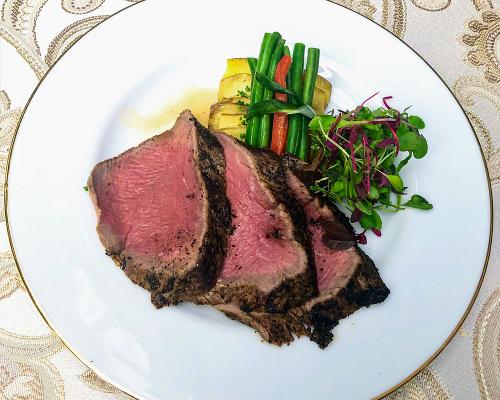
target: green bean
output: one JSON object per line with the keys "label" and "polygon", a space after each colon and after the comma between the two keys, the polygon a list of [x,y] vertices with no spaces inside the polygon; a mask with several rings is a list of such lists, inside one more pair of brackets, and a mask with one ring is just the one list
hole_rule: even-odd
{"label": "green bean", "polygon": [[308,129],[308,125],[311,120],[306,117],[302,116],[298,143],[298,147],[295,155],[296,155],[301,159],[306,162],[309,160],[310,150],[310,139]]}
{"label": "green bean", "polygon": [[[246,143],[251,145],[251,132],[253,131],[254,119],[247,119],[247,126],[245,138]],[[259,55],[259,59],[262,59],[267,45],[269,41],[270,37],[270,33],[265,32],[261,45]],[[252,85],[250,99],[250,104],[256,95],[256,84],[254,84],[254,74],[252,71]],[[258,60],[255,68],[257,69]],[[255,123],[258,123],[258,120],[255,120]],[[251,63],[250,66],[251,69]]]}
{"label": "green bean", "polygon": [[[265,148],[269,147],[271,137],[272,121],[272,114],[266,114],[262,116],[260,123],[258,139],[258,147]],[[285,41],[284,39],[280,39],[277,43],[270,61],[267,77],[274,81],[276,70],[277,65],[283,56],[283,52]],[[274,92],[271,90],[266,88],[264,91],[263,100],[271,100],[274,96]]]}
{"label": "green bean", "polygon": [[[320,53],[320,50],[316,48],[309,48],[308,53],[306,69],[304,78],[302,95],[301,98],[303,104],[311,105],[314,93],[314,89],[318,73]],[[303,161],[309,161],[310,149],[310,139],[308,129],[309,119],[304,116],[301,126],[300,139],[297,154]]]}
{"label": "green bean", "polygon": [[[287,86],[287,88],[290,88],[290,80],[291,74],[287,74],[286,80]],[[286,55],[290,56],[290,50],[288,46],[285,46],[284,49],[284,55]],[[289,98],[289,102],[291,101]]]}
{"label": "green bean", "polygon": [[[272,34],[266,33],[264,36],[262,43],[256,68],[256,70],[264,74],[267,74],[271,57],[275,47],[276,43],[282,36],[277,32],[273,32]],[[260,122],[260,117],[254,117],[247,122],[246,141],[249,145],[253,146],[257,145]],[[254,104],[261,101],[264,93],[264,88],[259,82],[253,82],[251,94],[250,104]]]}
{"label": "green bean", "polygon": [[[304,69],[304,61],[305,45],[301,43],[296,43],[294,47],[291,67],[289,75],[290,75],[290,79],[289,88],[297,94],[301,99],[302,89],[302,77]],[[286,152],[297,155],[298,143],[302,122],[302,115],[289,115],[289,123]]]}
{"label": "green bean", "polygon": [[253,57],[248,57],[247,60],[251,72],[252,78],[254,76],[257,63],[257,59]]}
{"label": "green bean", "polygon": [[303,103],[311,106],[313,97],[315,85],[318,73],[319,66],[320,50],[316,48],[309,48],[308,51],[307,63],[306,68],[303,85],[302,98]]}

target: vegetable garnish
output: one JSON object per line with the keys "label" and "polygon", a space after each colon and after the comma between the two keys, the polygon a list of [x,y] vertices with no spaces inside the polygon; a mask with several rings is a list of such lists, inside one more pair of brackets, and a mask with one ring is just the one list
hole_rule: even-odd
{"label": "vegetable garnish", "polygon": [[[281,155],[283,154],[286,148],[287,135],[288,131],[288,116],[286,113],[278,112],[274,114],[273,121],[271,148],[276,154]],[[276,67],[275,77],[276,84],[282,88],[285,88],[287,84],[286,81],[287,74],[292,60],[289,55],[284,55]],[[288,98],[287,94],[281,93],[277,90],[275,90],[275,99],[280,101],[287,102]]]}
{"label": "vegetable garnish", "polygon": [[300,114],[312,118],[315,116],[315,113],[311,106],[305,105],[286,103],[275,99],[258,102],[249,106],[247,114],[247,120],[256,117],[270,114],[280,112],[288,114]]}
{"label": "vegetable garnish", "polygon": [[[261,46],[259,57],[256,66],[255,71],[267,75],[272,55],[276,46],[276,43],[281,40],[281,36],[278,32],[274,32],[271,34],[265,33]],[[256,116],[252,117],[247,117],[247,129],[245,141],[252,146],[257,146],[259,143],[259,134],[261,122],[260,118]],[[254,81],[252,85],[250,104],[254,104],[263,100],[265,89],[258,81]]]}
{"label": "vegetable garnish", "polygon": [[[300,100],[302,91],[302,79],[304,68],[305,45],[302,43],[295,43],[293,51],[292,62],[290,72],[290,79],[289,88],[296,94]],[[297,153],[300,134],[302,127],[302,118],[298,115],[289,117],[289,128],[287,142],[287,152],[296,155]],[[294,101],[293,97],[290,101]]]}
{"label": "vegetable garnish", "polygon": [[[258,146],[262,148],[268,148],[271,140],[272,116],[271,114],[266,114],[261,117],[258,138]],[[276,68],[278,63],[283,56],[285,41],[280,35],[272,54],[269,66],[267,73],[267,77],[271,80],[273,80],[275,75]],[[263,98],[263,101],[267,101],[274,98],[274,91],[269,89],[265,86]]]}
{"label": "vegetable garnish", "polygon": [[[308,53],[305,74],[303,81],[302,99],[302,104],[311,106],[319,67],[320,50],[316,48],[309,48]],[[308,132],[308,125],[310,121],[306,117],[302,117],[302,121],[298,149],[296,154],[301,159],[305,161],[309,161],[310,153],[310,136]]]}
{"label": "vegetable garnish", "polygon": [[371,109],[366,104],[380,93],[373,94],[352,110],[325,114],[332,93],[332,84],[319,74],[320,49],[307,47],[302,42],[295,43],[292,53],[279,32],[264,34],[258,58],[247,57],[229,59],[219,90],[219,102],[210,108],[209,128],[223,131],[245,141],[250,146],[270,149],[278,155],[288,153],[309,163],[307,169],[318,172],[320,177],[310,188],[313,192],[324,196],[342,205],[351,212],[351,221],[360,223],[364,230],[357,237],[358,243],[366,244],[366,231],[371,230],[376,236],[381,236],[382,222],[379,212],[396,212],[409,208],[429,210],[434,207],[423,197],[414,193],[409,199],[404,199],[407,189],[400,173],[412,158],[422,159],[428,151],[428,143],[420,131],[426,127],[421,117],[409,113],[407,108],[401,112],[390,106],[391,95],[382,98],[382,107]]}
{"label": "vegetable garnish", "polygon": [[[372,230],[377,236],[381,236],[382,222],[379,211],[397,212],[409,207],[424,210],[432,209],[432,205],[424,197],[415,194],[406,202],[402,203],[402,197],[405,193],[406,188],[400,174],[401,169],[407,164],[412,157],[419,159],[425,156],[428,148],[426,139],[419,131],[425,128],[425,123],[420,117],[408,114],[407,110],[400,112],[389,106],[387,102],[391,97],[384,97],[383,102],[384,106],[373,110],[364,105],[366,101],[352,111],[343,111],[336,115],[325,115],[313,117],[309,125],[313,141],[312,147],[318,152],[316,163],[323,177],[317,180],[310,188],[315,192],[321,194],[341,204],[352,212],[351,221],[360,223],[365,231],[357,237],[360,243],[366,243],[365,230]],[[407,152],[406,157],[402,159],[398,156],[402,152]]]}

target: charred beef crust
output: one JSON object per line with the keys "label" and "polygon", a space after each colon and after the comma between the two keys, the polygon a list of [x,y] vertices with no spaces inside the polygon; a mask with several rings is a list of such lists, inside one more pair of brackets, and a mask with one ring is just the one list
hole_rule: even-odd
{"label": "charred beef crust", "polygon": [[227,244],[227,237],[231,229],[231,209],[229,201],[226,196],[225,163],[223,148],[212,133],[200,124],[195,118],[191,117],[197,131],[198,151],[198,165],[206,191],[207,200],[209,205],[207,224],[208,228],[199,252],[196,268],[189,274],[181,278],[175,276],[160,288],[152,293],[151,300],[157,308],[174,304],[187,299],[186,293],[201,293],[206,292],[214,286],[221,269],[226,252]]}
{"label": "charred beef crust", "polygon": [[291,309],[287,313],[272,314],[253,312],[248,312],[220,309],[228,317],[243,323],[255,329],[265,341],[278,346],[291,343],[295,337],[307,336],[321,348],[326,348],[333,339],[332,329],[338,324],[339,320],[349,316],[360,308],[383,302],[389,294],[389,290],[382,281],[374,264],[359,248],[358,250],[364,257],[362,263],[357,269],[354,275],[346,286],[330,299],[316,303],[310,310],[306,310],[304,306]]}
{"label": "charred beef crust", "polygon": [[254,159],[260,179],[271,191],[277,201],[285,206],[291,218],[294,228],[294,239],[305,249],[307,258],[308,269],[302,274],[291,279],[286,280],[280,287],[268,294],[265,307],[265,311],[269,313],[282,312],[305,303],[309,299],[317,295],[316,274],[314,259],[310,237],[307,227],[307,220],[304,209],[291,193],[286,181],[286,175],[284,166],[281,158],[271,151],[266,149],[254,149],[248,147]]}
{"label": "charred beef crust", "polygon": [[[231,310],[219,309],[229,317],[239,321],[254,328],[266,342],[280,346],[292,342],[295,337],[307,336],[321,348],[326,348],[333,338],[332,329],[338,324],[340,319],[347,317],[360,308],[383,302],[390,292],[382,280],[373,261],[355,244],[357,254],[361,256],[361,261],[348,283],[329,299],[317,302],[309,309],[305,306],[292,309],[287,312],[273,315],[264,313],[252,312],[236,312]],[[285,158],[285,163],[304,184],[306,184],[302,179],[305,175],[308,182],[314,182],[310,171],[304,172],[301,167],[305,164],[294,157],[289,156]],[[335,217],[351,234],[355,232],[347,217],[337,208],[335,204],[323,198],[317,197],[322,205],[326,205]]]}
{"label": "charred beef crust", "polygon": [[326,348],[333,338],[332,329],[338,324],[339,320],[347,317],[362,307],[368,307],[374,304],[381,303],[386,299],[390,292],[382,280],[372,260],[367,257],[362,250],[356,249],[362,256],[362,262],[358,267],[346,286],[340,289],[338,293],[330,299],[315,304],[308,313],[308,319],[312,329],[310,339],[318,344],[319,348]]}
{"label": "charred beef crust", "polygon": [[[378,270],[373,262],[356,243],[355,247],[362,260],[355,273],[346,286],[341,289],[332,299],[315,304],[308,313],[308,322],[312,328],[310,339],[318,344],[319,348],[326,348],[333,338],[332,329],[338,324],[339,320],[345,318],[361,308],[383,302],[391,292],[382,280]],[[333,202],[323,197],[317,197],[322,205],[327,206],[335,217],[345,228],[348,232],[354,235],[355,231],[348,218]],[[304,183],[304,179],[311,183],[313,172],[302,169],[304,164],[299,160],[288,158],[287,165]]]}
{"label": "charred beef crust", "polygon": [[[292,196],[287,184],[284,166],[280,158],[271,151],[264,149],[254,149],[239,141],[238,144],[248,150],[253,158],[259,178],[264,185],[270,190],[277,202],[282,204],[286,209],[292,221],[294,238],[304,249],[307,257],[307,268],[304,272],[289,279],[283,279],[278,287],[270,292],[264,292],[253,285],[217,285],[215,289],[207,293],[189,300],[197,304],[220,305],[231,303],[238,303],[240,310],[244,319],[248,322],[252,319],[243,316],[252,311],[272,314],[281,313],[298,306],[317,295],[316,275],[314,263],[314,258],[309,233],[307,227],[307,219],[302,205]],[[233,311],[229,317],[237,320],[236,314],[241,314]]]}
{"label": "charred beef crust", "polygon": [[304,324],[302,314],[299,308],[292,309],[285,314],[274,314],[251,312],[252,313],[244,312],[236,308],[227,308],[218,306],[217,309],[225,314],[229,318],[243,323],[251,327],[256,330],[266,342],[280,346],[286,344],[290,344],[296,337],[309,336],[311,332],[309,328]]}
{"label": "charred beef crust", "polygon": [[[345,318],[361,308],[383,302],[388,296],[390,291],[382,280],[378,270],[374,263],[356,243],[355,247],[362,260],[354,275],[345,287],[343,288],[330,300],[315,304],[308,314],[309,322],[313,329],[311,334],[310,339],[317,343],[320,348],[325,348],[333,339],[332,329],[338,324],[339,320]],[[322,205],[327,206],[335,217],[346,229],[350,233],[354,235],[355,231],[348,218],[333,202],[323,197],[317,197]],[[295,174],[300,169],[295,162],[293,170]],[[306,172],[306,179],[309,179],[310,173]],[[303,171],[301,176],[304,177]]]}

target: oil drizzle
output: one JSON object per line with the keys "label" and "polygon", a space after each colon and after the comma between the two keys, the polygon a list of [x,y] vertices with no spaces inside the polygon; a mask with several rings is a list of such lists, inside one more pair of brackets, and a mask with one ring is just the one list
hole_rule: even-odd
{"label": "oil drizzle", "polygon": [[208,126],[208,120],[211,105],[217,102],[217,89],[205,89],[194,88],[184,91],[182,95],[175,100],[164,105],[161,109],[156,112],[151,114],[143,115],[132,109],[128,108],[124,110],[121,115],[121,122],[130,128],[135,129],[150,134],[157,134],[172,127],[179,114],[185,109],[189,109],[202,125]]}

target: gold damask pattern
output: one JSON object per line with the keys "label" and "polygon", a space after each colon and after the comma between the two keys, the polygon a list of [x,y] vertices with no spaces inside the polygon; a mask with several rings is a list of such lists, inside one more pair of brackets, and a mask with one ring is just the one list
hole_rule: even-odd
{"label": "gold damask pattern", "polygon": [[[497,51],[499,31],[499,13],[493,9],[492,0],[333,0],[375,21],[401,38],[405,36],[409,17],[407,6],[422,13],[433,12],[434,18],[441,18],[441,11],[471,1],[477,11],[477,15],[471,15],[464,32],[459,37],[459,42],[466,47],[465,63],[480,72],[482,76],[473,75],[460,77],[455,83],[453,88],[459,100],[465,108],[480,140],[494,184],[500,182],[500,150],[495,148],[491,126],[486,123],[488,115],[500,115],[499,66]],[[21,336],[0,329],[0,400],[27,400],[64,399],[64,384],[59,373],[50,360],[52,356],[60,352],[63,346],[55,336]],[[74,22],[63,29],[50,43],[44,56],[37,40],[37,19],[47,0],[1,0],[3,4],[0,19],[0,39],[12,45],[34,71],[38,78],[42,78],[50,66],[83,34],[107,17],[93,15]],[[495,400],[500,398],[499,368],[500,350],[500,288],[490,296],[481,311],[475,326],[473,343],[475,372],[482,400]],[[447,400],[452,398],[436,372],[431,368],[426,368],[415,378],[386,399],[393,400]],[[5,91],[0,91],[0,186],[3,185],[6,159],[12,136],[21,114],[20,103],[14,109]],[[0,256],[0,300],[8,297],[23,286],[20,277],[15,270],[11,252],[2,252]],[[114,399],[130,398],[101,379],[93,371],[87,370],[76,378],[97,395],[102,394]],[[92,13],[104,4],[105,0],[49,0],[60,2],[61,9],[68,13],[78,15]],[[116,10],[138,0],[123,0],[123,4],[116,0]],[[4,220],[3,199],[0,199],[0,221]],[[484,112],[484,103],[490,108]],[[0,187],[0,195],[3,196],[3,187]],[[458,60],[450,60],[451,66]]]}
{"label": "gold damask pattern", "polygon": [[400,38],[403,38],[406,30],[406,21],[407,17],[406,8],[406,4],[404,0],[382,0],[382,14],[381,25],[387,29]]}
{"label": "gold damask pattern", "polygon": [[13,46],[16,50],[30,66],[40,80],[47,71],[48,68],[41,56],[40,50],[36,39],[35,28],[38,16],[47,0],[5,0],[3,4],[0,21],[0,36]]}
{"label": "gold damask pattern", "polygon": [[[458,79],[454,84],[453,89],[459,101],[466,110],[468,115],[472,116],[471,121],[480,140],[490,174],[491,179],[493,184],[500,182],[500,149],[495,149],[493,145],[491,134],[484,124],[474,111],[477,106],[476,102],[479,100],[488,105],[491,109],[492,115],[500,115],[500,86],[489,82],[484,78],[476,76],[466,76]],[[498,128],[498,117],[495,122]]]}
{"label": "gold damask pattern", "polygon": [[99,377],[91,370],[88,370],[79,376],[80,380],[93,389],[100,392],[104,393],[108,393],[117,394],[121,393],[120,391]]}
{"label": "gold damask pattern", "polygon": [[45,60],[45,61],[51,67],[63,53],[70,47],[85,33],[90,29],[94,27],[108,17],[106,16],[93,16],[77,21],[63,29],[53,40],[49,46]]}
{"label": "gold damask pattern", "polygon": [[420,8],[427,11],[439,11],[443,10],[449,6],[451,2],[451,0],[411,0],[413,4],[419,8]]}
{"label": "gold damask pattern", "polygon": [[13,135],[18,123],[21,113],[21,109],[16,109],[12,110],[10,100],[6,92],[4,91],[0,91],[0,222],[5,221],[5,218],[3,206],[4,188],[4,179],[6,168],[6,163],[9,150]]}
{"label": "gold damask pattern", "polygon": [[500,35],[500,15],[498,11],[492,10],[488,10],[480,13],[480,19],[475,19],[469,22],[468,26],[470,33],[463,34],[462,39],[463,43],[471,49],[467,52],[466,59],[471,65],[481,68],[484,72],[484,76],[487,81],[491,83],[500,83],[500,62],[496,50],[496,43]]}
{"label": "gold damask pattern", "polygon": [[500,393],[500,288],[493,292],[482,308],[478,317],[474,328],[473,345],[473,355],[476,378],[478,383],[482,400],[497,400]]}
{"label": "gold damask pattern", "polygon": [[62,0],[62,6],[64,10],[70,13],[77,14],[84,14],[89,13],[97,9],[103,4],[105,0]]}
{"label": "gold damask pattern", "polygon": [[42,336],[24,336],[11,333],[0,329],[0,399],[11,400],[64,400],[63,382],[59,372],[48,359],[62,349],[62,344],[54,335]]}
{"label": "gold damask pattern", "polygon": [[22,282],[21,278],[17,271],[13,257],[11,251],[6,251],[4,252],[0,252],[0,300],[8,297],[18,289],[23,289],[24,291],[24,286]]}
{"label": "gold damask pattern", "polygon": [[493,8],[492,0],[472,0],[473,3],[477,11],[484,9]]}
{"label": "gold damask pattern", "polygon": [[428,368],[424,370],[411,381],[387,397],[386,400],[452,400],[452,398],[441,382],[439,378],[432,368]]}
{"label": "gold damask pattern", "polygon": [[343,6],[348,8],[368,18],[374,20],[374,14],[376,11],[376,7],[368,0],[332,0],[336,3]]}

